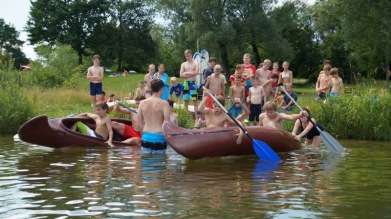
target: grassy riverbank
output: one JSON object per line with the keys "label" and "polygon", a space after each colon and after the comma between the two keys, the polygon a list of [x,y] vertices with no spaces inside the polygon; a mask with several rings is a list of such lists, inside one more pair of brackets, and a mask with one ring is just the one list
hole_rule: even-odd
{"label": "grassy riverbank", "polygon": [[[391,124],[390,125],[391,111],[388,109],[391,104],[391,98],[389,92],[382,97],[380,91],[383,84],[375,81],[363,81],[354,85],[354,89],[352,93],[346,94],[339,98],[330,101],[326,104],[314,101],[315,97],[314,85],[304,83],[302,80],[294,85],[294,91],[298,93],[298,102],[302,107],[306,107],[310,109],[313,117],[317,119],[327,131],[340,138],[361,139],[390,140]],[[18,106],[7,110],[6,114],[2,115],[2,133],[15,133],[20,124],[32,117],[38,115],[45,114],[51,117],[62,117],[83,112],[92,112],[91,105],[91,100],[89,94],[89,84],[84,75],[80,75],[77,79],[77,85],[73,88],[50,88],[44,89],[35,85],[34,80],[30,73],[10,72],[6,72],[0,81],[2,85],[2,91],[0,94],[2,108],[6,108],[12,106]],[[116,98],[124,98],[128,96],[129,92],[134,91],[139,80],[143,80],[144,74],[130,74],[125,77],[121,76],[113,77],[106,75],[103,81],[103,87],[107,97],[112,93],[116,95]],[[176,110],[180,117],[180,125],[188,128],[193,127],[194,123],[191,116],[182,110]],[[374,100],[369,94],[369,88],[376,88],[379,99]],[[284,122],[284,129],[290,131],[294,122]],[[12,86],[3,86],[4,82],[11,79],[15,85],[13,89]],[[18,119],[14,118],[17,113],[26,114]],[[295,109],[293,113],[297,113],[299,109]],[[110,116],[118,116],[113,112]],[[14,117],[11,117],[13,111]]]}

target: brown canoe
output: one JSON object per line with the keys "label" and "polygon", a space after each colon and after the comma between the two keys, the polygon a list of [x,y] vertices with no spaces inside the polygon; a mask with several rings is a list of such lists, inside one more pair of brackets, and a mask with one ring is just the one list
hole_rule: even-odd
{"label": "brown canoe", "polygon": [[[217,128],[194,130],[185,129],[169,122],[165,122],[163,125],[163,131],[169,145],[179,154],[189,159],[199,159],[207,157],[213,157],[239,155],[250,155],[255,154],[252,141],[245,135],[241,144],[237,145],[236,142],[238,130],[238,127]],[[287,152],[302,149],[302,145],[297,140],[293,139],[292,135],[286,131],[267,128],[260,126],[249,126],[245,128],[252,135],[254,139],[262,141],[266,143],[276,152]]]}
{"label": "brown canoe", "polygon": [[[71,147],[77,146],[84,147],[108,147],[108,143],[105,143],[106,140],[82,134],[78,132],[73,131],[69,128],[76,122],[81,121],[85,123],[90,123],[94,124],[93,120],[89,118],[83,117],[49,118],[45,115],[41,115],[31,119],[25,123],[19,128],[18,133],[20,139],[25,142],[54,148]],[[126,119],[116,118],[111,118],[112,120],[130,125],[131,121]],[[113,141],[113,143],[116,147],[131,146],[131,145],[123,143],[119,141]]]}

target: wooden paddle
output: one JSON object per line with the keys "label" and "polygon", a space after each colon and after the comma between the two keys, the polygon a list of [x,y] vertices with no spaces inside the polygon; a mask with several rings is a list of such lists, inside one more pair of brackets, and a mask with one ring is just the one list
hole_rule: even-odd
{"label": "wooden paddle", "polygon": [[[320,129],[318,125],[313,122],[310,116],[307,116],[308,120],[315,126],[320,134],[322,140],[328,150],[332,152],[336,152],[339,153],[344,151],[345,150],[343,146],[332,136],[327,132]],[[291,100],[301,111],[303,110],[298,104],[289,94],[285,89],[281,82],[279,85],[278,85]]]}
{"label": "wooden paddle", "polygon": [[259,140],[255,140],[246,129],[243,128],[236,119],[232,117],[232,115],[228,113],[224,106],[222,106],[218,100],[210,93],[208,93],[209,95],[219,106],[236,124],[252,141],[254,150],[256,152],[257,156],[263,160],[269,160],[276,161],[280,162],[281,160],[277,154],[266,143]]}

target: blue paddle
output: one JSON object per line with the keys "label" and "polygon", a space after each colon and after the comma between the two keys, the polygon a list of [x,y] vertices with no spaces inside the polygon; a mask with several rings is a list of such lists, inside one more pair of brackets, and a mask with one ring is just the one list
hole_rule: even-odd
{"label": "blue paddle", "polygon": [[256,152],[257,156],[263,160],[269,160],[276,161],[280,162],[281,160],[278,155],[274,152],[274,150],[270,148],[271,147],[264,142],[261,142],[263,141],[253,139],[253,138],[247,130],[242,127],[236,119],[232,117],[225,108],[225,107],[221,105],[219,101],[210,93],[209,94],[209,95],[219,106],[235,123],[252,141],[254,150]]}
{"label": "blue paddle", "polygon": [[137,111],[121,103],[119,105],[131,111],[132,112],[137,114]]}
{"label": "blue paddle", "polygon": [[[320,134],[320,136],[327,149],[332,152],[338,152],[336,153],[342,152],[345,150],[343,146],[333,137],[327,132],[320,129],[318,125],[313,122],[310,116],[307,116],[308,119],[316,128]],[[278,85],[297,107],[302,111],[304,110],[298,105],[298,104],[289,94],[285,89],[281,83]]]}

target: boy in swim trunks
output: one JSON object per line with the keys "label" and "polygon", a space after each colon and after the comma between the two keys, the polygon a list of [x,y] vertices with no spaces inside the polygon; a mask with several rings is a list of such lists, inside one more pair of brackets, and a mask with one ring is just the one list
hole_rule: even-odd
{"label": "boy in swim trunks", "polygon": [[[134,145],[139,145],[141,142],[141,135],[138,129],[137,120],[137,113],[133,112],[128,109],[122,108],[120,106],[121,101],[116,101],[115,108],[114,107],[115,112],[122,114],[130,114],[131,116],[132,122],[132,126],[126,125],[125,124],[113,121],[111,122],[113,129],[114,130],[125,139],[127,139],[122,142]],[[138,96],[140,97],[136,97],[135,101],[136,111],[140,103],[140,101],[144,100],[146,98],[143,96]]]}
{"label": "boy in swim trunks", "polygon": [[332,77],[330,74],[331,66],[325,66],[324,69],[324,73],[319,76],[317,81],[316,84],[316,93],[317,91],[316,101],[323,100],[326,98],[328,92],[329,92],[332,85]]}
{"label": "boy in swim trunks", "polygon": [[164,121],[170,121],[170,110],[168,102],[160,98],[163,91],[164,83],[160,79],[151,81],[152,96],[140,102],[137,114],[137,123],[142,133],[141,145],[143,154],[148,154],[165,153],[167,147],[167,143],[165,138],[163,134],[162,125]]}
{"label": "boy in swim trunks", "polygon": [[[94,109],[96,114],[88,113],[83,113],[78,116],[80,116],[92,118],[95,122],[96,123],[95,130],[94,132],[96,137],[101,138],[107,140],[106,142],[110,147],[114,147],[113,143],[112,142],[113,136],[113,132],[110,118],[107,117],[107,112],[109,108],[106,102],[101,101],[96,103],[95,109]],[[72,130],[76,130],[76,122],[75,124],[72,128]]]}
{"label": "boy in swim trunks", "polygon": [[187,49],[186,49],[184,53],[186,60],[186,62],[181,63],[180,72],[180,76],[181,78],[185,78],[184,85],[183,83],[184,89],[183,95],[184,105],[185,109],[189,112],[188,109],[188,105],[190,100],[192,100],[194,105],[195,113],[196,116],[197,114],[197,97],[198,93],[197,91],[196,76],[197,76],[199,72],[199,68],[198,63],[194,61],[192,57],[193,55],[191,50]]}
{"label": "boy in swim trunks", "polygon": [[102,81],[104,76],[103,67],[99,66],[99,65],[101,61],[101,57],[98,55],[94,55],[92,61],[93,59],[93,66],[89,67],[87,71],[87,79],[90,80],[90,94],[92,101],[92,106],[94,110],[95,108],[96,102],[101,101],[102,101],[102,94],[103,90]]}

